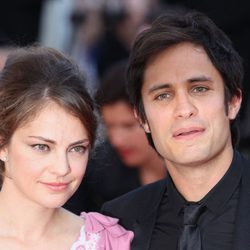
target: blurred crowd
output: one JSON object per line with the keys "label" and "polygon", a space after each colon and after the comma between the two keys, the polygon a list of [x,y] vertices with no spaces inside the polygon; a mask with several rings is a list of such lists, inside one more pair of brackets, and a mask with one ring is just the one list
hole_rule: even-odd
{"label": "blurred crowd", "polygon": [[241,137],[239,144],[239,150],[250,156],[250,126],[249,69],[250,53],[247,29],[250,21],[246,4],[237,0],[237,7],[233,1],[171,1],[149,0],[27,0],[20,1],[16,0],[10,0],[1,4],[0,27],[0,68],[2,68],[6,57],[11,50],[18,46],[24,46],[35,43],[56,48],[73,57],[78,63],[81,69],[85,72],[87,80],[87,86],[96,101],[100,118],[100,138],[102,138],[90,160],[87,174],[78,191],[65,206],[74,212],[99,210],[104,201],[110,200],[139,186],[164,178],[167,174],[162,160],[148,143],[145,133],[134,116],[132,108],[129,103],[129,98],[126,92],[126,61],[129,57],[130,49],[137,34],[148,27],[157,16],[164,12],[184,12],[188,9],[195,8],[208,14],[231,38],[244,60],[246,74],[244,82],[245,93],[243,93],[245,99],[240,117],[241,121],[240,127]]}

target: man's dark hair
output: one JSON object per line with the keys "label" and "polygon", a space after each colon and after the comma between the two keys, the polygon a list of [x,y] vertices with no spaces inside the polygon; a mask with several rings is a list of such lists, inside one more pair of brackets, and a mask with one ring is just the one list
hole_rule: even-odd
{"label": "man's dark hair", "polygon": [[[227,105],[233,96],[240,96],[242,88],[243,69],[241,57],[239,55],[232,46],[232,43],[225,33],[216,26],[213,21],[203,14],[196,11],[190,11],[183,15],[176,13],[163,15],[158,18],[152,23],[151,27],[145,30],[139,34],[133,46],[129,59],[127,76],[128,80],[128,90],[131,102],[143,122],[147,121],[141,97],[141,90],[143,83],[143,79],[146,66],[149,60],[164,50],[174,45],[184,42],[190,42],[202,46],[206,52],[211,61],[222,77],[224,81],[226,112],[228,112]],[[238,131],[236,121],[236,119],[231,122],[232,144],[236,145],[238,141]]]}
{"label": "man's dark hair", "polygon": [[97,91],[95,95],[95,99],[99,110],[104,106],[113,104],[119,101],[123,101],[129,104],[130,106],[129,98],[126,87],[126,79],[127,65],[127,61],[121,61],[116,63],[112,66],[107,71],[101,81],[100,86]]}

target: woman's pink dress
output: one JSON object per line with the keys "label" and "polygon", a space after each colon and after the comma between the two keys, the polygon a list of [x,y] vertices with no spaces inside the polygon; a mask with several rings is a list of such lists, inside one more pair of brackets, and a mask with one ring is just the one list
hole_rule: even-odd
{"label": "woman's pink dress", "polygon": [[96,212],[92,212],[88,213],[82,212],[80,216],[83,218],[85,222],[80,231],[80,233],[77,241],[74,242],[70,250],[130,250],[130,245],[134,235],[133,232],[126,230],[118,224],[118,219],[106,216]]}

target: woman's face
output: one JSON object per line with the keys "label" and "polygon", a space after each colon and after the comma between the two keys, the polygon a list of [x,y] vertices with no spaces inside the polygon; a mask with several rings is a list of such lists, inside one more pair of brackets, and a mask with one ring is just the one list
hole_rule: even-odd
{"label": "woman's face", "polygon": [[0,151],[0,158],[5,160],[5,170],[6,176],[3,184],[2,191],[11,192],[10,197],[27,200],[40,206],[53,208],[62,206],[73,194],[77,189],[81,182],[86,169],[88,158],[90,144],[87,131],[79,119],[55,103],[50,102],[36,115],[34,119],[18,129],[14,132],[8,145]]}

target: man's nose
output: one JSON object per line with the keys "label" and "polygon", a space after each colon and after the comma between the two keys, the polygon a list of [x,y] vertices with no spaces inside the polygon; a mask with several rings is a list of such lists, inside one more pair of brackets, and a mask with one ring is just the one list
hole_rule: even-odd
{"label": "man's nose", "polygon": [[110,131],[109,136],[110,141],[113,146],[116,147],[122,146],[124,144],[124,140],[126,140],[125,135],[126,134],[124,130],[121,128],[117,128]]}
{"label": "man's nose", "polygon": [[188,96],[188,94],[184,93],[186,94],[181,94],[176,96],[175,101],[175,117],[178,118],[182,118],[187,119],[191,117],[196,115],[198,112],[198,110],[194,103],[192,99],[192,97]]}

